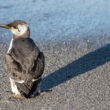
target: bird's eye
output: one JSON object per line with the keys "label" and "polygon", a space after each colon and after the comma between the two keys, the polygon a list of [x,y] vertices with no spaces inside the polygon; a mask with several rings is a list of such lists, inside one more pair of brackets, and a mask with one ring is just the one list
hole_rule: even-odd
{"label": "bird's eye", "polygon": [[15,26],[13,26],[13,28],[18,30],[20,33],[20,31],[19,27]]}
{"label": "bird's eye", "polygon": [[13,28],[17,29],[16,25],[15,27],[14,25]]}

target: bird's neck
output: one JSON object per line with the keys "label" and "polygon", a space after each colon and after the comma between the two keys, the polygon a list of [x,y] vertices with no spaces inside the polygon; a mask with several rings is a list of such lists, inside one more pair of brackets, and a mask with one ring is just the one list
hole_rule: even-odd
{"label": "bird's neck", "polygon": [[29,38],[30,36],[30,30],[28,29],[24,34],[19,36],[15,34],[13,36],[14,39],[23,38]]}

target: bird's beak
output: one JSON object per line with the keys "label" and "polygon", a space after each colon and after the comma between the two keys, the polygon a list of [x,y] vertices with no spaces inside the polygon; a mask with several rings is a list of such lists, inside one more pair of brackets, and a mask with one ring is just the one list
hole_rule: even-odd
{"label": "bird's beak", "polygon": [[8,25],[0,25],[1,28],[11,29],[10,28]]}

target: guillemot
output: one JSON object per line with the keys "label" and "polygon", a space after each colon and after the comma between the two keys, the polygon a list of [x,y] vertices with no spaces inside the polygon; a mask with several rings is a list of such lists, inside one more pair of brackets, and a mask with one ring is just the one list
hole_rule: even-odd
{"label": "guillemot", "polygon": [[28,24],[24,21],[20,20],[16,20],[8,24],[4,25],[0,25],[0,27],[8,29],[13,33],[13,37],[11,40],[8,51],[7,50],[6,59],[7,69],[11,85],[11,90],[13,94],[14,92],[15,97],[24,97],[28,98],[33,97],[40,93],[40,84],[42,77],[42,75],[44,71],[45,62],[45,58],[43,52],[41,52],[34,42],[30,37],[30,30]]}

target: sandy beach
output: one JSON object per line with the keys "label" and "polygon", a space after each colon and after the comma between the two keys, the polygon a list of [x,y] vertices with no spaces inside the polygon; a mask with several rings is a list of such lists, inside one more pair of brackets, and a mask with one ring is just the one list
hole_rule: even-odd
{"label": "sandy beach", "polygon": [[89,38],[85,37],[87,38],[74,39],[70,41],[66,42],[67,41],[39,42],[41,43],[36,42],[40,49],[44,52],[46,60],[46,65],[41,86],[41,90],[53,89],[52,90],[52,92],[47,93],[31,99],[18,99],[11,97],[10,85],[7,73],[5,66],[5,55],[9,44],[4,41],[0,41],[0,110],[109,110],[110,108],[110,54],[110,50],[109,37],[105,36],[97,36],[97,39]]}

